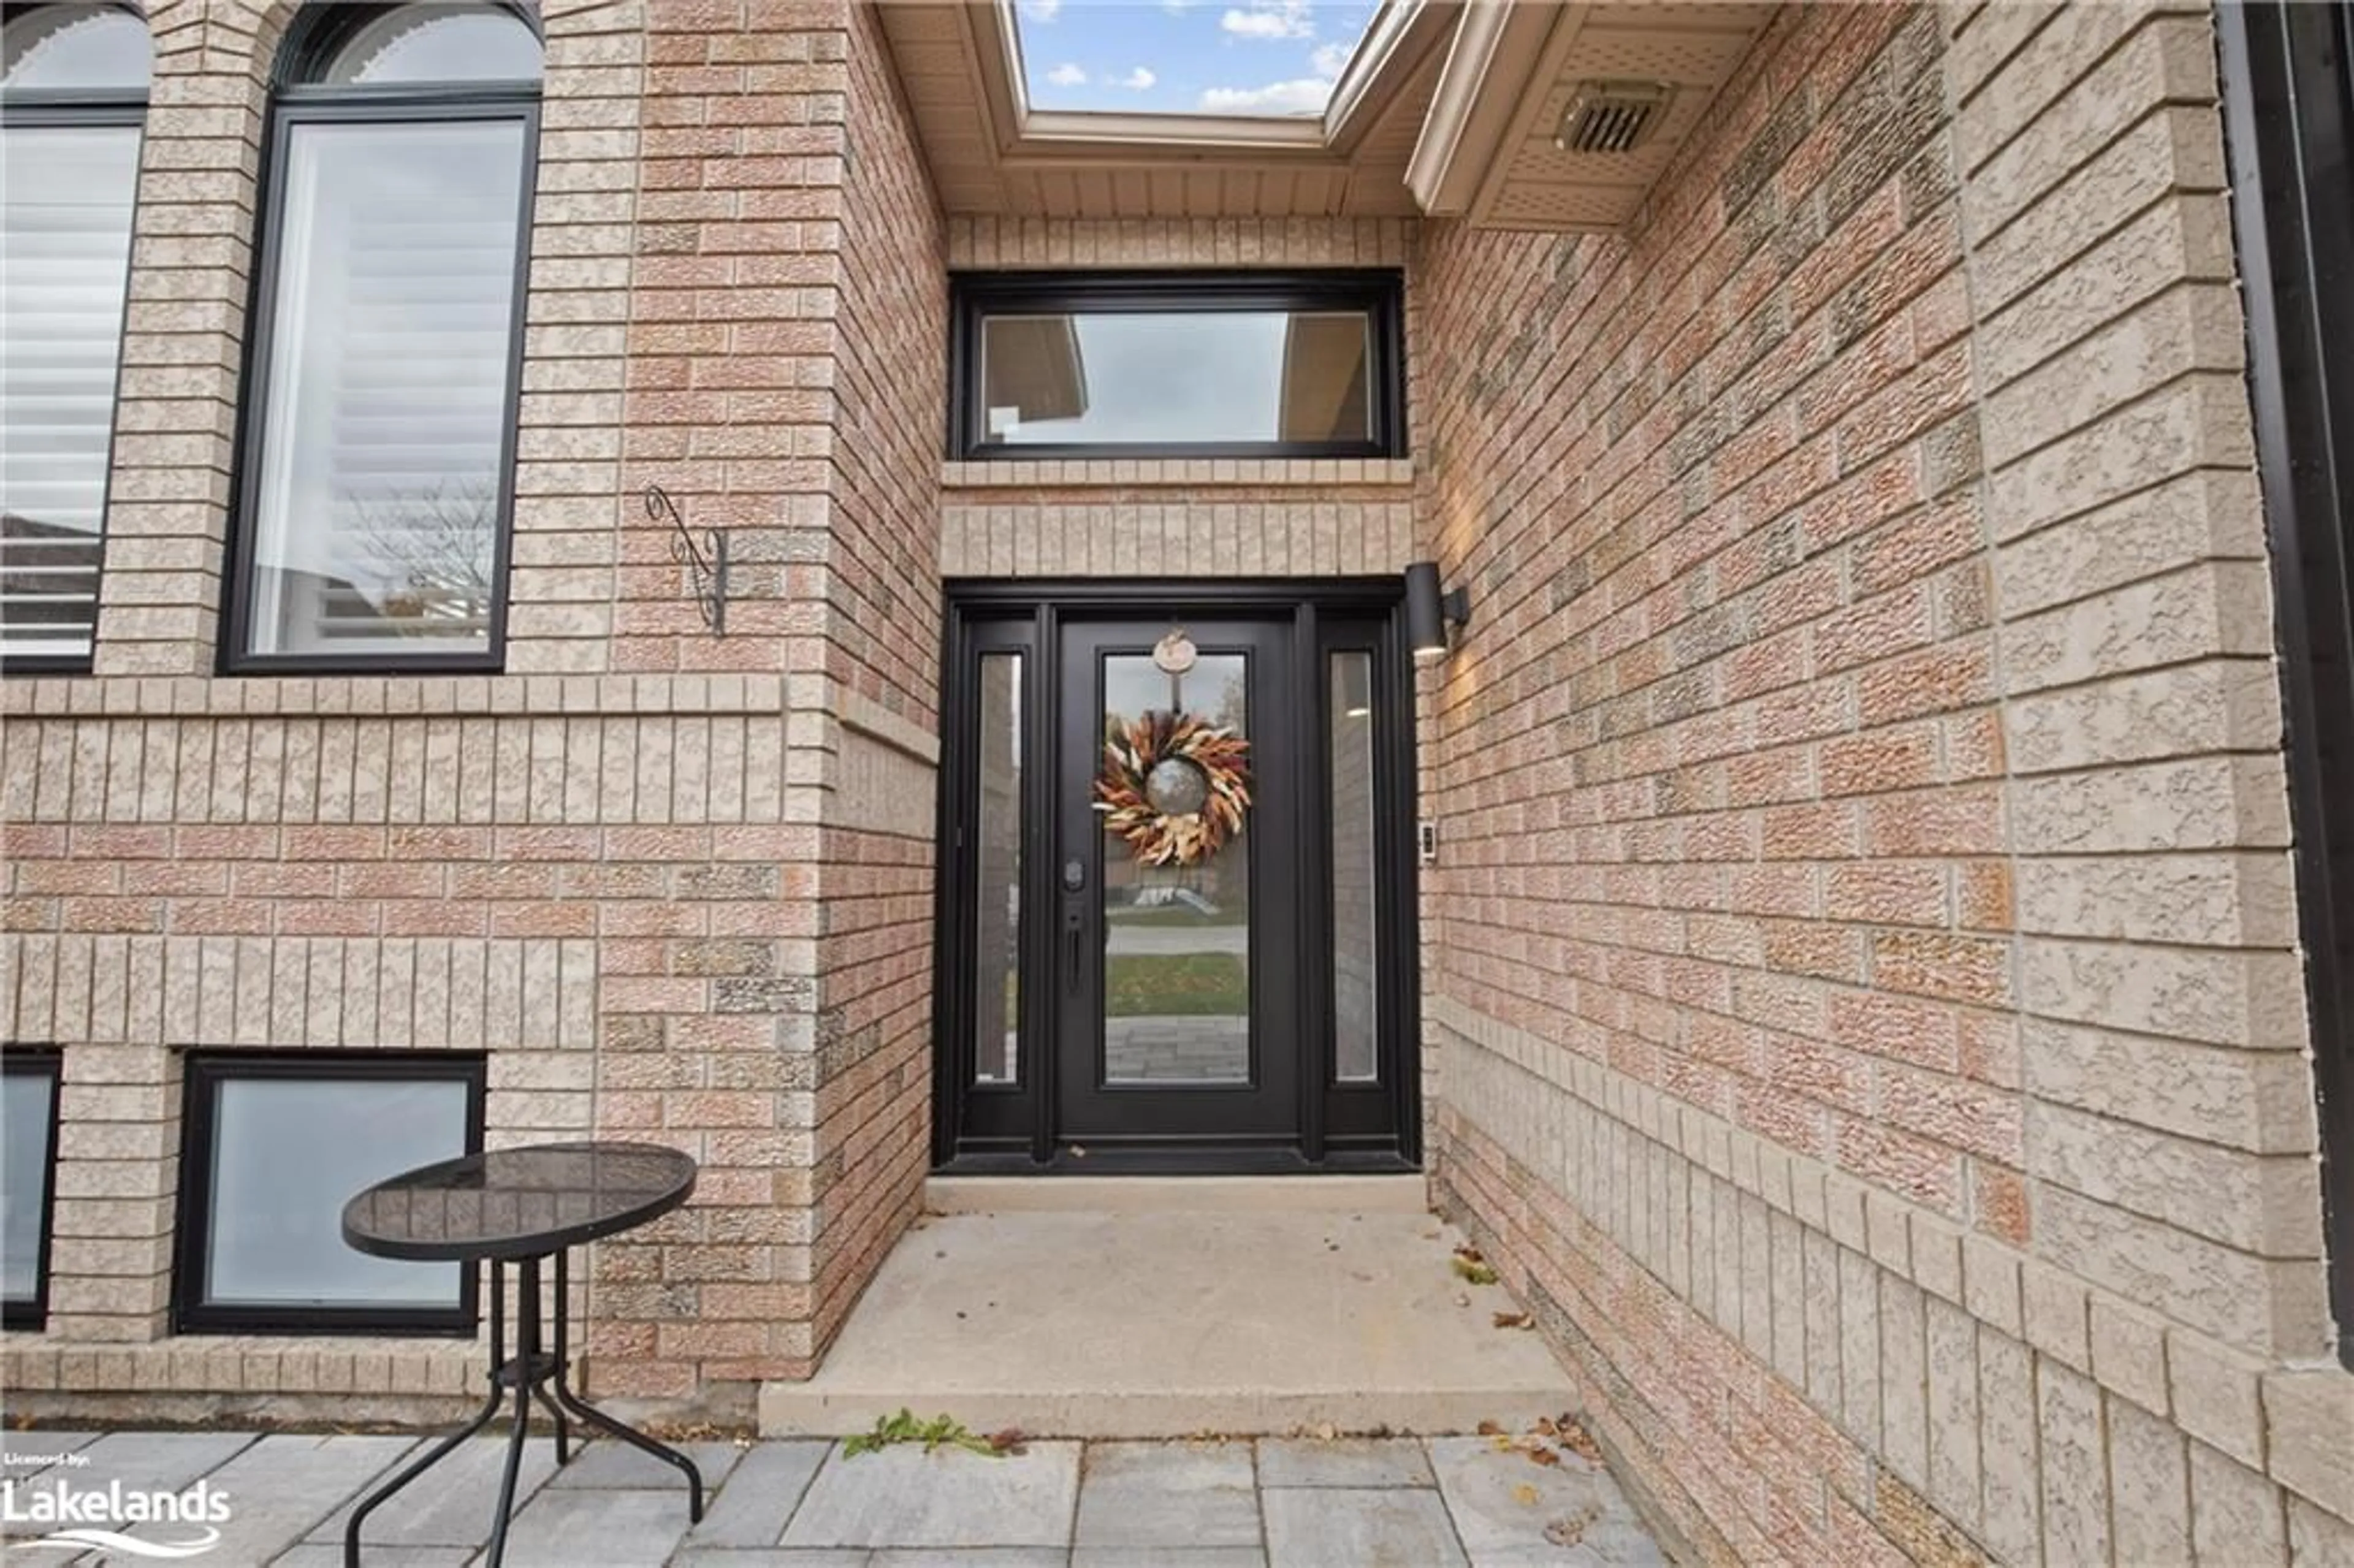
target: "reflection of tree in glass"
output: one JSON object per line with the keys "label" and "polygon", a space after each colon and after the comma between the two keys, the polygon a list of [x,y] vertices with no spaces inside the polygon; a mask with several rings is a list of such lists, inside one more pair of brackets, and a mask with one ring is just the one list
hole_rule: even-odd
{"label": "reflection of tree in glass", "polygon": [[446,481],[414,494],[347,499],[354,523],[348,535],[362,565],[361,580],[376,585],[383,597],[375,609],[388,630],[439,637],[487,622],[492,592],[492,555],[497,500],[487,481]]}
{"label": "reflection of tree in glass", "polygon": [[1238,673],[1225,683],[1220,692],[1218,705],[1213,716],[1213,722],[1220,727],[1228,729],[1238,736],[1246,735],[1246,683]]}

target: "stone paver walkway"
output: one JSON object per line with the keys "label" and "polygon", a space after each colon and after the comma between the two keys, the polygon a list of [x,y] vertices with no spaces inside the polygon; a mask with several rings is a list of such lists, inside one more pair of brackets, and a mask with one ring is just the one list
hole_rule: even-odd
{"label": "stone paver walkway", "polygon": [[[1503,1568],[1527,1564],[1638,1565],[1664,1560],[1606,1469],[1550,1442],[1472,1438],[1034,1443],[1002,1457],[904,1446],[851,1458],[825,1440],[688,1444],[711,1491],[705,1521],[691,1530],[678,1474],[626,1447],[595,1444],[558,1472],[547,1440],[531,1443],[506,1560],[514,1568]],[[231,1500],[219,1545],[195,1561],[213,1568],[331,1568],[341,1562],[342,1520],[353,1499],[416,1447],[407,1437],[196,1433],[60,1434],[11,1432],[7,1479],[36,1486],[184,1488],[201,1478]],[[466,1568],[480,1562],[504,1457],[503,1439],[481,1438],[369,1518],[364,1563],[370,1568]],[[158,1524],[133,1533],[177,1540],[186,1531]],[[27,1462],[53,1453],[70,1457],[46,1468]]]}

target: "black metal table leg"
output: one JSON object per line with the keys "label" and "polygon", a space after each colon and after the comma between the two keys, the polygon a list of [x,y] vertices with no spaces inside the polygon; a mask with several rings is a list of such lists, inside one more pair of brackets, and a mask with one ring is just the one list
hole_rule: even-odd
{"label": "black metal table leg", "polygon": [[540,1258],[529,1257],[521,1260],[519,1271],[518,1326],[516,1353],[502,1371],[502,1377],[511,1377],[515,1394],[513,1425],[487,1556],[488,1568],[501,1568],[525,1447],[528,1436],[532,1390],[546,1375],[541,1341],[541,1299]]}
{"label": "black metal table leg", "polygon": [[470,1423],[447,1437],[358,1504],[347,1520],[344,1552],[345,1568],[359,1568],[362,1525],[368,1515],[470,1438],[481,1432],[495,1415],[504,1397],[502,1377],[504,1334],[504,1330],[502,1269],[495,1261],[491,1264],[491,1365],[486,1374],[490,1389],[483,1405]]}
{"label": "black metal table leg", "polygon": [[[554,1425],[557,1464],[560,1468],[568,1463],[569,1434],[567,1414],[549,1393],[547,1369],[542,1369],[529,1382],[531,1393],[550,1416]],[[565,1354],[567,1302],[563,1252],[555,1253],[555,1333],[554,1369],[560,1371]],[[538,1259],[532,1259],[529,1266],[536,1276]]]}
{"label": "black metal table leg", "polygon": [[541,1255],[519,1261],[515,1342],[511,1354],[506,1346],[504,1266],[495,1259],[490,1265],[491,1319],[489,1393],[474,1418],[360,1503],[346,1521],[345,1568],[360,1568],[361,1527],[367,1515],[489,1425],[513,1390],[512,1424],[494,1520],[484,1560],[489,1568],[500,1568],[518,1484],[533,1402],[535,1398],[554,1420],[559,1466],[569,1461],[569,1419],[577,1419],[680,1469],[690,1486],[690,1522],[700,1523],[704,1516],[704,1489],[699,1469],[688,1456],[588,1405],[569,1385],[567,1255],[559,1250],[552,1255],[555,1298],[552,1354],[544,1335]]}
{"label": "black metal table leg", "polygon": [[554,1361],[554,1384],[557,1399],[579,1420],[684,1471],[690,1487],[690,1520],[700,1523],[704,1513],[704,1489],[698,1468],[686,1455],[625,1425],[586,1404],[569,1386],[566,1302],[567,1298],[567,1276],[566,1253],[560,1250],[555,1254],[555,1278],[557,1305]]}

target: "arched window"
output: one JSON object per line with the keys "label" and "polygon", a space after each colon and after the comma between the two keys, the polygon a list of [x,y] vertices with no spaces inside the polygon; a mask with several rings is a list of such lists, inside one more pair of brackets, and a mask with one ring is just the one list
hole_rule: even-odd
{"label": "arched window", "polygon": [[92,651],[110,454],[142,131],[152,59],[149,28],[141,15],[113,5],[53,4],[0,8],[0,661],[9,669],[85,668]]}
{"label": "arched window", "polygon": [[422,2],[389,6],[311,5],[284,45],[268,145],[254,345],[243,412],[238,540],[228,659],[232,668],[496,667],[501,643],[522,313],[543,48],[527,20],[504,5]]}

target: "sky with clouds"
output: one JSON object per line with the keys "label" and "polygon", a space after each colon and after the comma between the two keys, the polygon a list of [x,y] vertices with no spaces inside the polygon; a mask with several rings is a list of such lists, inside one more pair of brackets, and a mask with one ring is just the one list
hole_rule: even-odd
{"label": "sky with clouds", "polygon": [[1277,115],[1312,114],[1322,111],[1334,83],[1377,7],[1373,0],[1017,0],[1018,26],[1030,102],[1040,109]]}

